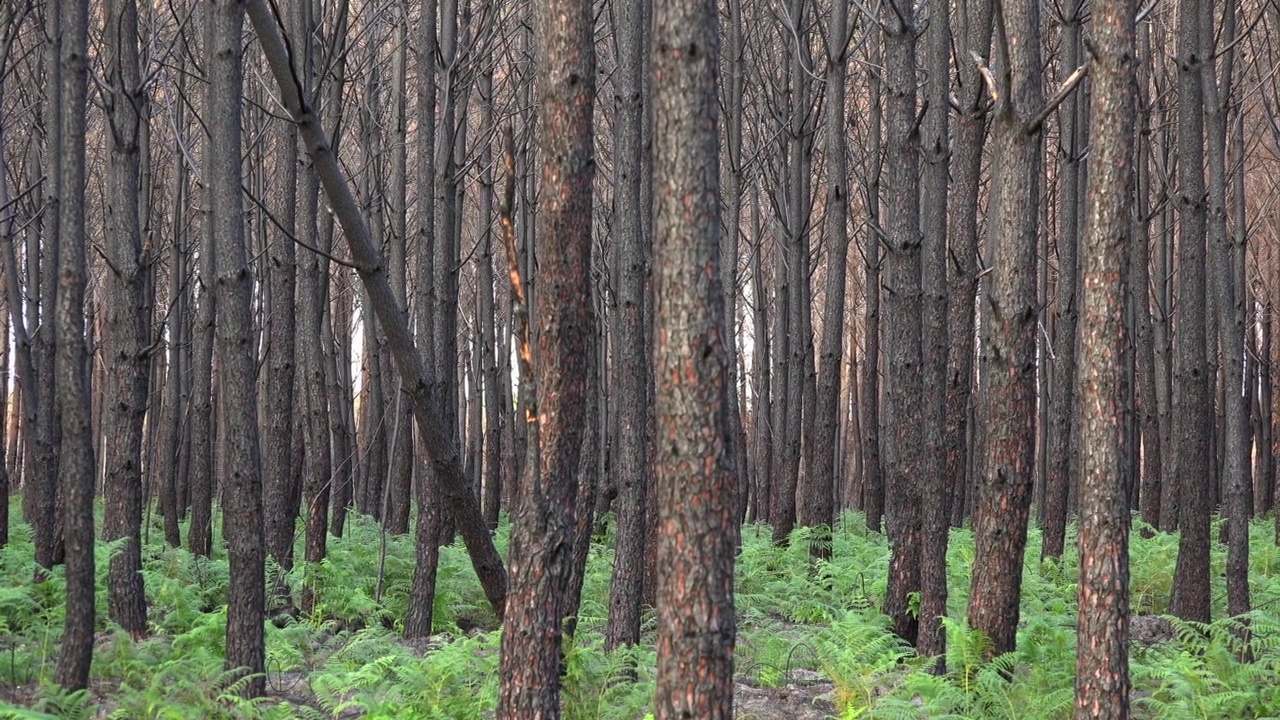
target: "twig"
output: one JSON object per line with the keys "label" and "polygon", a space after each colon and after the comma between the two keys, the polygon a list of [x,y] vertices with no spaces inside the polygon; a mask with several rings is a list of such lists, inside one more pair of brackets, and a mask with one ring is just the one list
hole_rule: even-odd
{"label": "twig", "polygon": [[1045,106],[1027,125],[1025,130],[1027,134],[1033,134],[1039,131],[1045,121],[1070,95],[1089,72],[1087,63],[1076,68]]}

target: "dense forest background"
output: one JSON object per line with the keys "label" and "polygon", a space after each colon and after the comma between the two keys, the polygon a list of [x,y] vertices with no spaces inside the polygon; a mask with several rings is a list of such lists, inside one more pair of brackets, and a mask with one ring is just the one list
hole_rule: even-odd
{"label": "dense forest background", "polygon": [[[876,0],[527,0],[230,1],[8,0],[0,10],[0,570],[15,586],[0,602],[3,649],[40,669],[1,677],[17,710],[127,695],[121,649],[220,625],[215,707],[228,714],[264,712],[277,629],[309,626],[308,653],[379,624],[409,640],[479,627],[496,685],[477,694],[504,719],[582,714],[573,673],[596,663],[600,698],[631,683],[655,717],[732,717],[737,676],[769,617],[827,633],[795,638],[845,714],[911,711],[874,700],[935,676],[971,692],[975,677],[1017,686],[1040,611],[1072,625],[1058,654],[1076,717],[1129,717],[1131,685],[1158,717],[1195,693],[1161,694],[1169,677],[1130,671],[1130,621],[1167,612],[1170,635],[1205,659],[1222,649],[1236,718],[1272,712],[1252,680],[1276,666],[1275,555],[1255,518],[1275,513],[1277,414],[1274,320],[1280,220],[1280,4],[1273,0]],[[842,678],[828,655],[858,643],[873,648]],[[444,638],[434,655],[458,663],[468,640]],[[354,691],[345,684],[322,709],[341,716]],[[781,609],[807,594],[821,609]],[[852,691],[860,672],[884,686]],[[920,672],[897,682],[893,662]]]}

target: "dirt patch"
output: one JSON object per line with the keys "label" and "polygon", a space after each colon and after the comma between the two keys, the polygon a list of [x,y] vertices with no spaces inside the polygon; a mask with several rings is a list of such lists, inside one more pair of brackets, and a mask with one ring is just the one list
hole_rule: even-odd
{"label": "dirt patch", "polygon": [[1144,647],[1171,642],[1176,636],[1176,631],[1172,623],[1164,617],[1156,615],[1138,615],[1130,617],[1130,638],[1132,643]]}
{"label": "dirt patch", "polygon": [[763,688],[740,682],[735,686],[735,701],[734,716],[740,720],[827,720],[836,716],[836,708],[832,700],[835,684],[812,671],[794,670],[788,684],[775,688]]}

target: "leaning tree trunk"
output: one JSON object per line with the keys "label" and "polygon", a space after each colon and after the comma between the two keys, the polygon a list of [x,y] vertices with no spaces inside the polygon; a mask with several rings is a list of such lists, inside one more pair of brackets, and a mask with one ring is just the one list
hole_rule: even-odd
{"label": "leaning tree trunk", "polygon": [[423,448],[430,459],[438,485],[453,513],[482,587],[496,615],[502,616],[506,591],[506,574],[464,472],[457,447],[444,432],[436,411],[439,402],[433,393],[433,380],[413,343],[406,314],[394,296],[379,252],[372,243],[370,233],[315,110],[293,82],[287,47],[281,35],[274,13],[265,0],[248,0],[248,12],[285,105],[298,126],[347,243],[362,284],[368,289],[402,380],[402,388],[414,412],[415,422]]}

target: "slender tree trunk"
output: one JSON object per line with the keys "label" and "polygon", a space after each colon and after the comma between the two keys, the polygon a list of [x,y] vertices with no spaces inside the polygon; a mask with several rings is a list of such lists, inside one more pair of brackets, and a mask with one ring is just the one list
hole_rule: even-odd
{"label": "slender tree trunk", "polygon": [[[188,533],[188,548],[194,554],[210,558],[212,550],[212,502],[215,489],[213,444],[214,438],[213,356],[217,315],[217,298],[214,281],[215,273],[216,240],[213,211],[216,201],[214,188],[206,182],[203,195],[204,207],[201,245],[198,255],[198,295],[193,324],[193,357],[192,376],[190,472],[192,519]],[[202,3],[205,14],[204,55],[212,58],[213,3]],[[206,132],[202,144],[203,163],[206,167],[213,162],[214,148],[212,137]],[[164,489],[175,522],[177,515],[177,492],[166,484],[172,480],[166,477]],[[170,513],[166,513],[166,539],[170,541],[168,525]],[[209,99],[206,94],[206,113],[212,116]],[[206,65],[205,74],[207,80],[211,69]]]}
{"label": "slender tree trunk", "polygon": [[[312,568],[327,555],[327,536],[329,529],[329,508],[335,480],[329,423],[331,410],[327,389],[323,341],[328,280],[328,260],[313,252],[304,252],[300,259],[296,295],[299,322],[302,331],[297,337],[298,366],[301,371],[303,445],[305,449],[302,492],[305,523],[304,561]],[[303,242],[312,247],[320,247],[318,180],[313,165],[301,152],[298,159],[302,162],[299,203],[296,228]],[[296,66],[308,93],[314,93],[316,84],[314,37],[316,25],[311,4],[301,4],[296,15],[298,36],[300,40],[299,55]],[[303,589],[302,604],[305,613],[313,610],[314,596],[309,582]]]}
{"label": "slender tree trunk", "polygon": [[758,179],[752,191],[752,234],[754,242],[752,262],[752,279],[754,303],[754,347],[753,362],[754,370],[753,417],[756,447],[756,468],[753,501],[750,516],[751,520],[768,522],[773,473],[774,439],[771,386],[772,357],[768,318],[767,281],[763,259],[765,247],[765,234],[762,228],[761,194],[762,190]]}
{"label": "slender tree trunk", "polygon": [[[106,16],[107,76],[111,99],[109,118],[112,142],[108,165],[107,242],[111,272],[107,273],[106,331],[103,341],[108,370],[103,391],[108,411],[105,422],[105,504],[103,538],[108,542],[128,537],[124,550],[111,557],[108,581],[109,612],[112,620],[138,639],[147,633],[146,601],[141,573],[142,473],[143,422],[147,408],[150,365],[148,356],[150,307],[146,278],[148,259],[144,254],[141,233],[139,199],[139,111],[148,101],[141,84],[137,41],[138,21],[135,0],[112,0]],[[175,389],[179,386],[176,349],[169,379]],[[179,262],[170,269],[175,276],[180,274]],[[176,392],[169,393],[176,402]]]}
{"label": "slender tree trunk", "polygon": [[[1060,107],[1059,170],[1061,177],[1059,208],[1057,303],[1054,322],[1054,356],[1048,407],[1047,479],[1045,487],[1042,558],[1060,558],[1063,552],[1068,516],[1068,496],[1076,477],[1073,439],[1076,435],[1075,403],[1077,342],[1080,237],[1082,166],[1084,146],[1083,100],[1080,93],[1073,91]],[[1062,34],[1064,74],[1073,72],[1082,62],[1084,0],[1073,0],[1064,7],[1065,25]]]}
{"label": "slender tree trunk", "polygon": [[[52,89],[62,95],[62,110],[58,161],[61,184],[59,262],[57,266],[57,302],[53,317],[56,328],[56,373],[62,437],[58,463],[58,479],[63,493],[66,560],[65,621],[62,646],[55,671],[55,681],[68,691],[82,690],[88,687],[94,637],[95,609],[94,497],[95,483],[95,456],[92,441],[88,356],[85,337],[86,237],[85,198],[85,136],[87,121],[86,95],[89,60],[87,42],[88,0],[64,0],[60,8],[59,29],[62,39],[60,50],[61,84]],[[135,203],[122,210],[136,222],[138,209]]]}
{"label": "slender tree trunk", "polygon": [[1273,367],[1273,324],[1274,310],[1265,304],[1260,307],[1258,320],[1260,339],[1256,355],[1259,362],[1255,428],[1255,456],[1257,460],[1254,490],[1254,514],[1261,515],[1273,510],[1275,495],[1275,461],[1272,449],[1274,442],[1272,415],[1274,396],[1272,377]]}
{"label": "slender tree trunk", "polygon": [[[868,528],[876,533],[881,531],[885,507],[885,483],[881,458],[881,429],[884,425],[880,406],[881,390],[880,314],[881,300],[881,249],[884,227],[881,215],[880,184],[882,165],[884,125],[882,106],[882,77],[872,72],[868,81],[870,86],[869,111],[869,168],[867,172],[866,203],[870,221],[862,254],[865,259],[865,297],[866,306],[864,322],[865,343],[861,383],[863,394],[862,422],[865,432],[863,439],[862,466],[863,504]],[[879,35],[871,40],[873,64],[880,64],[882,56]]]}
{"label": "slender tree trunk", "polygon": [[884,612],[892,619],[894,632],[909,643],[916,643],[919,619],[910,611],[908,596],[920,590],[920,560],[922,521],[920,504],[924,419],[921,331],[922,308],[919,183],[919,136],[916,127],[916,17],[913,5],[900,0],[893,0],[886,13],[885,68],[889,93],[886,104],[888,184],[890,188],[887,225],[889,253],[887,258],[885,335],[888,340],[887,396],[884,417],[886,455],[890,459],[886,479],[888,533],[892,551]]}
{"label": "slender tree trunk", "polygon": [[[407,40],[409,19],[407,1],[393,3],[390,19],[393,24],[392,36],[391,121],[393,132],[390,140],[391,166],[388,186],[390,223],[388,260],[392,288],[403,307],[408,307],[407,269],[409,256],[407,202],[407,127],[408,123],[407,96],[408,55]],[[387,530],[394,534],[406,534],[409,529],[414,464],[413,451],[412,412],[407,403],[402,401],[389,403],[398,414],[393,421],[401,429],[388,447],[390,480],[388,513],[385,519]],[[384,350],[384,363],[389,369],[393,368],[389,352]],[[386,374],[387,387],[394,387],[393,372]]]}
{"label": "slender tree trunk", "polygon": [[966,512],[967,490],[973,484],[970,469],[970,437],[973,433],[971,401],[974,383],[975,298],[978,291],[978,207],[980,192],[982,153],[986,135],[987,95],[977,68],[969,53],[987,56],[991,45],[993,6],[991,0],[967,0],[965,7],[963,33],[956,33],[956,40],[966,43],[969,52],[961,52],[960,75],[965,92],[963,110],[959,115],[953,168],[955,177],[949,211],[951,249],[948,282],[948,320],[949,338],[945,427],[944,432],[945,472],[953,483],[950,522],[956,525]]}
{"label": "slender tree trunk", "polygon": [[773,540],[779,544],[786,541],[796,523],[796,497],[801,469],[804,429],[811,421],[805,414],[809,377],[812,373],[812,346],[809,238],[811,202],[809,188],[812,168],[811,91],[810,75],[812,62],[809,44],[808,3],[803,0],[789,0],[788,9],[783,21],[788,55],[789,91],[787,102],[785,209],[785,246],[780,258],[786,275],[786,304],[778,306],[778,313],[786,313],[784,346],[778,354],[779,361],[787,365],[781,392],[774,397],[782,403],[782,422],[774,426],[783,434],[778,448],[780,461],[773,481],[770,520],[773,525]]}
{"label": "slender tree trunk", "polygon": [[1205,248],[1206,226],[1204,159],[1203,71],[1205,40],[1198,1],[1182,0],[1179,5],[1177,49],[1179,88],[1178,125],[1180,188],[1175,202],[1181,215],[1180,263],[1178,301],[1179,310],[1175,403],[1172,421],[1176,452],[1176,476],[1180,491],[1180,544],[1169,611],[1186,620],[1209,622],[1210,616],[1209,549],[1209,435],[1212,430],[1212,377],[1207,368]]}
{"label": "slender tree trunk", "polygon": [[[1163,445],[1160,430],[1152,313],[1151,288],[1149,219],[1152,175],[1147,151],[1141,140],[1150,134],[1149,112],[1147,106],[1147,83],[1143,77],[1138,84],[1138,127],[1134,134],[1136,202],[1133,214],[1132,247],[1129,287],[1133,300],[1134,322],[1133,332],[1137,385],[1137,408],[1141,437],[1141,471],[1139,503],[1143,520],[1154,527],[1160,527],[1161,498],[1164,481],[1162,458],[1167,449]],[[1138,74],[1144,73],[1152,55],[1149,24],[1144,22],[1138,30],[1139,63]]]}
{"label": "slender tree trunk", "polygon": [[[461,446],[458,406],[459,384],[457,380],[459,356],[457,334],[459,299],[459,247],[461,235],[461,221],[458,201],[459,185],[457,177],[456,145],[461,143],[458,113],[463,56],[459,50],[459,0],[441,0],[439,45],[441,99],[435,151],[435,224],[433,245],[434,303],[431,310],[436,388],[444,431],[451,440]],[[455,519],[446,511],[440,540],[445,543],[452,538]]]}
{"label": "slender tree trunk", "polygon": [[266,237],[268,303],[267,351],[263,435],[263,479],[266,551],[277,569],[271,578],[273,610],[292,604],[285,575],[293,566],[293,551],[300,489],[294,485],[293,448],[295,407],[294,393],[297,307],[295,301],[297,278],[297,257],[294,240],[299,231],[296,221],[298,201],[298,135],[296,125],[287,121],[272,121],[275,162],[271,211],[277,225],[269,222]]}
{"label": "slender tree trunk", "polygon": [[481,249],[477,272],[478,314],[481,360],[479,365],[483,390],[483,430],[481,471],[482,475],[482,506],[486,521],[493,530],[498,527],[502,478],[502,439],[501,428],[504,422],[504,408],[500,400],[499,351],[495,326],[497,322],[493,266],[493,191],[495,175],[492,169],[492,138],[495,127],[496,100],[494,95],[492,67],[487,67],[480,76],[479,89],[482,106],[481,137],[486,139],[480,150],[479,162],[482,169],[480,192]]}
{"label": "slender tree trunk", "polygon": [[648,494],[653,471],[647,450],[650,392],[648,385],[652,352],[647,343],[644,308],[651,239],[643,234],[641,218],[641,125],[645,94],[642,72],[642,19],[646,0],[619,0],[612,5],[618,46],[615,146],[615,186],[616,222],[613,235],[617,243],[619,275],[616,291],[614,374],[611,391],[615,394],[618,429],[616,453],[618,496],[614,570],[610,594],[606,644],[607,648],[639,643],[647,521]]}
{"label": "slender tree trunk", "polygon": [[811,556],[825,558],[831,555],[832,531],[835,521],[836,457],[843,447],[838,441],[841,402],[840,375],[843,350],[848,238],[848,215],[847,144],[844,131],[845,113],[848,19],[848,5],[838,2],[833,7],[828,29],[828,46],[830,53],[826,75],[827,94],[825,107],[826,147],[828,167],[826,235],[827,259],[826,298],[809,456],[810,461],[802,484],[799,520],[802,525],[819,529],[810,546]]}
{"label": "slender tree trunk", "polygon": [[[1251,606],[1248,579],[1249,536],[1248,529],[1251,497],[1248,436],[1248,396],[1245,392],[1244,355],[1245,314],[1243,288],[1236,285],[1236,266],[1237,243],[1243,256],[1244,237],[1232,237],[1227,228],[1227,148],[1228,114],[1232,97],[1232,83],[1237,2],[1228,0],[1222,5],[1225,19],[1223,76],[1220,87],[1215,62],[1211,60],[1201,65],[1208,135],[1208,233],[1212,251],[1212,281],[1224,374],[1224,434],[1222,478],[1223,507],[1228,521],[1227,591],[1229,615],[1236,616],[1247,613]],[[1203,3],[1201,27],[1212,27],[1214,2]]]}
{"label": "slender tree trunk", "polygon": [[[434,349],[430,309],[434,307],[434,265],[433,246],[435,242],[434,186],[435,178],[433,167],[436,138],[436,54],[437,0],[422,0],[420,11],[419,26],[416,31],[418,84],[417,117],[417,170],[416,175],[418,276],[416,322],[417,334],[425,357],[434,358]],[[442,519],[442,506],[433,467],[421,456],[416,467],[417,523],[415,531],[416,565],[405,625],[405,637],[410,638],[428,636],[432,630],[439,548],[438,538]]]}
{"label": "slender tree trunk", "polygon": [[50,40],[46,50],[47,72],[45,177],[43,229],[38,237],[39,250],[34,240],[28,247],[29,282],[27,287],[39,300],[32,302],[27,325],[35,342],[36,397],[30,412],[27,477],[31,486],[24,490],[24,514],[33,530],[36,562],[48,570],[64,561],[63,516],[59,511],[64,504],[59,485],[60,408],[55,369],[55,300],[57,292],[62,214],[60,208],[64,191],[61,164],[64,108],[63,87],[63,59],[62,0],[53,0],[44,7]]}
{"label": "slender tree trunk", "polygon": [[263,506],[255,378],[257,365],[253,354],[251,302],[252,278],[247,262],[242,211],[240,152],[241,130],[243,0],[212,0],[206,7],[213,27],[208,51],[210,116],[208,120],[212,145],[219,150],[206,167],[214,197],[213,216],[215,242],[215,288],[220,316],[216,331],[221,419],[218,436],[224,481],[225,530],[230,564],[226,650],[226,667],[233,672],[247,674],[242,691],[246,697],[259,697],[265,692],[264,609],[265,604]]}
{"label": "slender tree trunk", "polygon": [[[729,68],[725,83],[727,116],[723,173],[725,180],[724,201],[727,215],[724,235],[721,240],[724,269],[722,276],[725,298],[725,316],[730,338],[729,425],[735,441],[732,448],[734,466],[739,470],[734,489],[740,520],[745,517],[751,478],[748,459],[749,455],[745,425],[742,415],[745,410],[745,381],[741,379],[738,371],[741,354],[738,348],[738,334],[736,322],[738,317],[739,251],[744,174],[742,153],[745,71],[745,47],[743,35],[742,0],[731,0],[727,5],[729,29],[726,52]],[[740,386],[744,393],[742,402],[737,401]],[[740,532],[740,522],[734,524],[735,532]]]}

